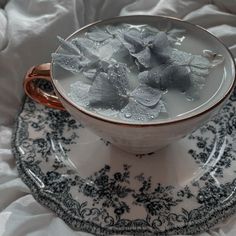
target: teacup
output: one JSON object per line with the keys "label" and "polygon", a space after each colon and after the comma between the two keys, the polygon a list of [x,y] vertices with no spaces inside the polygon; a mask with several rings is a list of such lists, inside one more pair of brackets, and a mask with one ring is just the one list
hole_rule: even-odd
{"label": "teacup", "polygon": [[[36,101],[50,107],[63,110],[67,110],[72,116],[103,139],[108,141],[119,148],[131,153],[140,154],[150,153],[162,148],[175,141],[184,137],[211,119],[220,109],[225,103],[233,90],[235,82],[235,66],[233,57],[227,48],[214,36],[201,27],[177,19],[160,16],[128,16],[124,17],[119,17],[96,22],[86,26],[75,32],[66,39],[68,41],[78,36],[86,33],[91,27],[112,24],[124,23],[131,24],[149,24],[153,26],[165,25],[170,24],[174,27],[186,30],[186,38],[190,38],[186,43],[188,48],[196,52],[206,49],[219,53],[224,57],[224,66],[217,70],[224,70],[225,76],[221,84],[220,88],[215,89],[214,96],[203,104],[199,108],[180,116],[169,119],[155,120],[146,123],[128,122],[103,116],[88,110],[77,104],[68,96],[69,92],[69,88],[73,80],[65,73],[56,66],[54,62],[44,64],[31,68],[26,75],[24,83],[24,88],[27,95]],[[55,95],[50,94],[40,89],[35,82],[38,79],[44,79],[51,82],[54,89]],[[206,92],[210,91],[214,86],[208,86]],[[56,52],[60,52],[61,48],[59,47]],[[193,43],[197,41],[201,42],[199,44]]]}

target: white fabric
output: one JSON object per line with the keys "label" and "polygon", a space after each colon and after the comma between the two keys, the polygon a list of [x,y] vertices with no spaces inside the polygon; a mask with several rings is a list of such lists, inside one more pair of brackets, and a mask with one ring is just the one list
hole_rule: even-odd
{"label": "white fabric", "polygon": [[[141,0],[137,1],[131,0],[69,0],[0,0],[0,212],[0,236],[19,236],[27,235],[31,236],[52,235],[89,235],[87,234],[73,231],[49,210],[38,204],[33,198],[29,190],[22,182],[18,176],[13,157],[10,148],[10,142],[13,124],[20,106],[23,93],[22,82],[26,70],[32,65],[50,61],[50,53],[57,47],[56,34],[65,37],[78,28],[90,22],[100,19],[111,17],[119,14],[123,15],[132,14],[159,14],[177,17],[205,27],[222,40],[236,57],[236,0]],[[201,234],[201,236],[236,236],[236,215],[214,228],[212,231]]]}

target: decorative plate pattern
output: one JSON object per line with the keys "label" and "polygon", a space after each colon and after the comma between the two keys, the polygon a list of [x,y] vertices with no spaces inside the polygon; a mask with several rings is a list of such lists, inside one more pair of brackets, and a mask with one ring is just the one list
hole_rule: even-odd
{"label": "decorative plate pattern", "polygon": [[234,213],[236,209],[236,115],[236,91],[219,114],[210,122],[187,137],[158,152],[145,155],[136,155],[128,154],[115,148],[109,143],[99,138],[72,118],[67,112],[46,108],[26,98],[24,105],[18,117],[12,145],[19,173],[22,179],[31,190],[33,195],[38,202],[52,210],[70,226],[75,229],[99,235],[125,234],[134,235],[194,234],[208,229],[220,221]]}

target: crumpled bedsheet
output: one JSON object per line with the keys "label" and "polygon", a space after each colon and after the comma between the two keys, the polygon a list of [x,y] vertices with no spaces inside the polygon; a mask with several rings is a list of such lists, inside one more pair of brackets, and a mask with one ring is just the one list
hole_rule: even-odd
{"label": "crumpled bedsheet", "polygon": [[[158,15],[166,15],[180,18],[202,26],[206,28],[222,40],[236,57],[236,0],[130,0],[69,0],[0,0],[0,236],[35,236],[48,235],[67,236],[90,235],[86,233],[73,231],[60,219],[53,213],[35,201],[26,185],[22,182],[18,175],[10,144],[13,125],[22,102],[23,93],[22,82],[26,70],[33,65],[50,61],[50,55],[58,47],[56,36],[65,37],[77,29],[93,21],[119,15],[141,14]],[[216,226],[210,231],[200,234],[202,236],[236,236],[236,231],[236,215]]]}

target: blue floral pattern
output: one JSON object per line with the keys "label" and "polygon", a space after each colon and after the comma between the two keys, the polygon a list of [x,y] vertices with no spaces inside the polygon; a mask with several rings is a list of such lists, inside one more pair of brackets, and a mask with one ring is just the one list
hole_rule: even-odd
{"label": "blue floral pattern", "polygon": [[[17,120],[16,129],[13,135],[12,149],[15,156],[19,174],[30,189],[36,200],[52,210],[74,229],[92,233],[96,235],[128,234],[137,235],[193,234],[204,231],[226,217],[234,213],[236,209],[235,192],[236,180],[231,173],[235,173],[236,157],[236,148],[234,144],[236,136],[236,105],[235,92],[223,109],[221,113],[206,125],[185,138],[192,144],[188,154],[203,171],[200,177],[191,181],[187,185],[179,187],[156,182],[153,177],[143,173],[135,174],[134,167],[125,163],[118,171],[110,162],[84,178],[70,160],[71,147],[79,142],[85,129],[80,123],[76,121],[66,112],[43,107],[27,98]],[[135,158],[151,158],[155,153],[139,156]],[[104,148],[110,148],[111,144],[101,139]],[[142,212],[142,217],[136,216],[133,210]],[[222,180],[219,185],[215,178]],[[75,198],[78,194],[81,198]]]}
{"label": "blue floral pattern", "polygon": [[162,186],[159,182],[153,191],[151,190],[152,184],[151,177],[150,177],[146,179],[142,174],[136,177],[142,184],[142,187],[139,188],[139,192],[133,194],[135,201],[134,203],[138,205],[144,206],[144,207],[148,213],[152,216],[158,216],[161,212],[165,214],[169,214],[170,211],[172,206],[177,206],[178,202],[182,202],[183,198],[178,198],[174,199],[172,190],[175,188],[172,186]]}
{"label": "blue floral pattern", "polygon": [[[236,151],[233,147],[234,138],[236,134],[236,122],[235,118],[236,110],[235,106],[232,105],[232,103],[230,103],[222,109],[221,113],[206,125],[198,130],[196,132],[189,136],[189,138],[191,141],[196,143],[197,149],[188,151],[198,164],[206,165],[204,164],[209,160],[209,156],[215,148],[214,153],[210,161],[216,163],[212,167],[211,171],[215,171],[215,177],[219,176],[223,177],[223,170],[231,167],[231,163],[236,160]],[[222,148],[224,152],[222,156],[222,154]],[[222,158],[218,158],[221,154]]]}

